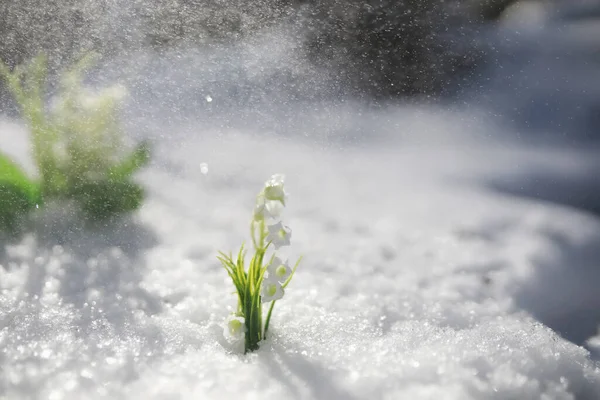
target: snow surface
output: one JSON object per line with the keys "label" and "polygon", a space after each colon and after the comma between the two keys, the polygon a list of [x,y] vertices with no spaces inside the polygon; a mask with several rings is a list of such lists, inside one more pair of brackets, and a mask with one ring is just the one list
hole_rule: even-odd
{"label": "snow surface", "polygon": [[[272,30],[227,48],[129,54],[95,77],[99,82],[124,82],[133,97],[125,119],[132,138],[149,137],[154,145],[153,163],[138,176],[149,192],[143,209],[118,224],[87,228],[68,211],[57,207],[35,216],[31,233],[17,241],[0,241],[0,399],[169,399],[520,399],[600,399],[600,265],[600,218],[580,209],[600,211],[597,149],[592,148],[597,120],[598,67],[595,61],[597,24],[559,19],[545,9],[533,9],[535,20],[506,19],[483,40],[497,50],[498,61],[482,77],[476,93],[466,92],[464,109],[405,105],[374,108],[345,101],[329,102],[312,88],[329,86],[328,75],[308,67],[300,55],[298,38]],[[231,283],[215,257],[219,250],[234,251],[247,239],[254,195],[271,173],[286,173],[290,198],[285,221],[294,229],[289,257],[305,257],[273,317],[270,337],[256,353],[245,356],[233,353],[223,337],[221,324],[236,304]],[[0,147],[31,169],[26,130],[15,122],[0,118]]]}
{"label": "snow surface", "polygon": [[[0,270],[0,398],[11,399],[600,399],[600,369],[587,350],[556,334],[587,340],[593,349],[600,307],[597,291],[600,220],[581,211],[498,193],[482,184],[492,177],[515,176],[535,165],[575,171],[590,160],[563,152],[534,150],[483,140],[446,140],[435,135],[451,126],[458,130],[456,120],[442,118],[420,118],[425,127],[408,140],[383,139],[366,144],[324,146],[313,140],[231,130],[198,134],[195,126],[180,126],[164,138],[156,137],[154,164],[139,176],[150,193],[140,212],[120,224],[86,229],[74,218],[58,209],[36,217],[35,233],[5,247]],[[255,194],[271,173],[285,173],[290,197],[286,220],[294,231],[289,255],[305,257],[283,300],[277,303],[272,323],[272,335],[257,353],[245,356],[232,353],[223,338],[221,324],[235,304],[232,286],[215,257],[218,250],[235,251],[248,235],[248,222]],[[26,159],[26,134],[20,126],[6,121],[0,124],[0,138],[19,159]],[[592,332],[584,326],[592,311],[596,319]],[[201,173],[202,162],[208,166],[208,174]]]}

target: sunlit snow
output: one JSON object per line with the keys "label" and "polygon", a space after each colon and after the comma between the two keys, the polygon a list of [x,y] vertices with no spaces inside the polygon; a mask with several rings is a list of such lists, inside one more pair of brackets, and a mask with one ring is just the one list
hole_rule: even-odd
{"label": "sunlit snow", "polygon": [[[135,52],[134,62],[123,60],[105,64],[97,79],[120,81],[129,91],[125,125],[130,136],[152,139],[153,163],[137,177],[149,193],[141,210],[117,223],[90,229],[59,205],[35,216],[31,233],[0,248],[0,399],[262,399],[574,399],[600,399],[600,295],[600,218],[570,205],[590,197],[585,183],[596,179],[600,161],[594,151],[562,143],[542,146],[543,139],[523,140],[519,117],[490,118],[485,107],[510,106],[493,75],[490,84],[499,94],[487,103],[474,95],[468,104],[367,106],[359,102],[293,98],[292,92],[271,87],[268,72],[293,59],[294,47],[285,41],[274,47],[268,36],[225,55],[191,49],[179,58]],[[257,352],[246,356],[235,353],[223,336],[223,323],[237,304],[230,281],[216,257],[218,250],[232,251],[249,238],[249,224],[257,191],[274,172],[286,175],[286,223],[294,227],[290,259],[305,256],[272,317],[270,336]],[[26,128],[12,116],[0,117],[0,148],[31,169]],[[248,72],[248,88],[234,94],[240,67]],[[538,86],[527,93],[535,98]]]}

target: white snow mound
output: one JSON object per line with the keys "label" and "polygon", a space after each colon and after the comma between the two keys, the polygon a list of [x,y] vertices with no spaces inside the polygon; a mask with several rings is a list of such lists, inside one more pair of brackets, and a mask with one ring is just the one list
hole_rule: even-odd
{"label": "white snow mound", "polygon": [[[290,139],[231,134],[215,139],[181,135],[180,140],[158,143],[154,164],[139,177],[148,187],[149,199],[139,213],[119,224],[88,230],[64,213],[52,212],[37,217],[37,233],[6,245],[0,260],[0,399],[9,399],[360,399],[600,399],[600,371],[585,349],[564,339],[534,318],[549,296],[561,287],[538,287],[556,281],[538,279],[541,267],[559,270],[573,266],[559,264],[565,255],[552,245],[556,233],[572,243],[600,234],[600,221],[566,208],[499,195],[452,179],[447,173],[459,174],[463,164],[472,173],[477,164],[460,163],[464,148],[404,146],[363,148],[321,149]],[[255,193],[272,173],[285,173],[290,194],[285,220],[293,230],[291,256],[305,256],[284,298],[275,306],[271,336],[255,354],[244,356],[231,353],[223,340],[221,324],[235,304],[232,285],[215,257],[218,250],[235,251],[246,238]],[[578,302],[571,302],[563,312],[576,311]],[[537,297],[523,296],[524,289],[535,291]]]}

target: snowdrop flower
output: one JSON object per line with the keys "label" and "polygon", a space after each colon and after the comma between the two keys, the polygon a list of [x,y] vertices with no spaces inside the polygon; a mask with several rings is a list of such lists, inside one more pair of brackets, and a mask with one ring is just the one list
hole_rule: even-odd
{"label": "snowdrop flower", "polygon": [[268,274],[269,279],[277,280],[277,281],[282,283],[286,281],[291,274],[291,269],[289,265],[287,260],[283,261],[278,257],[274,257],[271,263],[267,268]]}
{"label": "snowdrop flower", "polygon": [[265,187],[263,191],[266,200],[278,201],[285,205],[285,200],[286,194],[284,188],[284,180],[285,178],[283,174],[275,174],[265,183]]}
{"label": "snowdrop flower", "polygon": [[[291,236],[291,229],[281,223],[280,216],[285,207],[284,176],[279,174],[271,176],[256,198],[250,228],[255,254],[246,268],[246,250],[243,244],[236,258],[232,253],[219,252],[218,258],[232,280],[237,292],[238,304],[238,313],[228,319],[224,332],[229,341],[238,340],[232,343],[233,347],[244,345],[244,353],[252,352],[260,348],[260,344],[267,336],[272,313],[275,302],[284,296],[284,291],[300,261],[300,258],[291,269],[287,260],[283,261],[280,257],[274,254],[269,258],[264,257],[272,245],[276,249],[290,244]],[[263,306],[267,303],[271,303],[265,318],[263,323]]]}
{"label": "snowdrop flower", "polygon": [[265,202],[265,206],[266,216],[267,217],[274,220],[278,220],[279,219],[284,208],[284,207],[283,203],[279,201],[270,200]]}
{"label": "snowdrop flower", "polygon": [[270,277],[263,281],[262,286],[262,290],[261,294],[262,298],[262,303],[266,303],[278,300],[282,298],[284,294],[284,290],[280,282]]}
{"label": "snowdrop flower", "polygon": [[267,240],[271,242],[275,247],[275,249],[279,249],[281,246],[285,246],[290,245],[291,233],[291,229],[280,222],[276,223],[276,224],[268,226],[268,231]]}
{"label": "snowdrop flower", "polygon": [[232,314],[227,319],[224,328],[224,336],[228,342],[233,343],[243,340],[245,337],[246,328],[245,323],[245,318]]}
{"label": "snowdrop flower", "polygon": [[278,221],[285,206],[280,201],[270,200],[266,200],[264,195],[260,194],[257,198],[255,206],[254,211],[253,217],[255,221],[260,221],[266,219],[273,221]]}

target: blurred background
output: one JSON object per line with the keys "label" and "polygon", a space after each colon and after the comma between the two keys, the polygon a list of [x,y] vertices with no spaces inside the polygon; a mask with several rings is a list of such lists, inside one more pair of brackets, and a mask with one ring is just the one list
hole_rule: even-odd
{"label": "blurred background", "polygon": [[[96,51],[104,57],[91,81],[100,84],[116,81],[124,82],[133,94],[125,112],[132,135],[177,135],[175,126],[196,125],[200,135],[204,127],[237,128],[298,136],[327,143],[336,142],[355,143],[376,140],[382,136],[418,137],[426,133],[403,130],[402,120],[414,120],[415,110],[428,110],[422,118],[447,113],[475,123],[461,127],[483,137],[492,136],[530,146],[581,149],[580,155],[594,160],[600,121],[600,1],[588,0],[191,0],[68,0],[62,1],[0,0],[0,60],[13,67],[44,51],[55,72],[88,51]],[[585,166],[569,172],[537,170],[487,183],[493,188],[518,195],[533,196],[600,213],[600,175]],[[16,118],[16,108],[0,83],[0,113]],[[457,140],[461,129],[448,130],[445,140]]]}
{"label": "blurred background", "polygon": [[[89,81],[100,84],[117,81],[125,83],[132,94],[126,110],[129,133],[140,136],[177,135],[176,126],[195,125],[200,136],[204,128],[236,129],[296,136],[327,144],[373,142],[382,137],[418,138],[427,134],[413,127],[435,115],[450,115],[464,123],[436,136],[444,141],[458,140],[461,129],[479,137],[511,141],[530,148],[570,148],[587,161],[569,170],[539,168],[485,183],[495,190],[552,201],[600,213],[600,175],[594,170],[600,120],[600,0],[113,0],[0,0],[0,59],[12,68],[41,52],[48,54],[54,73],[89,50],[102,54],[102,62]],[[16,119],[16,107],[0,82],[0,114]]]}
{"label": "blurred background", "polygon": [[194,104],[195,90],[216,92],[230,102],[266,101],[275,94],[285,101],[347,98],[380,104],[389,101],[437,101],[466,102],[486,106],[518,125],[563,138],[569,136],[571,142],[594,140],[598,119],[597,90],[600,2],[592,0],[289,0],[76,0],[52,1],[28,0],[13,1],[1,0],[0,8],[0,59],[12,67],[42,52],[47,53],[55,69],[69,63],[86,51],[97,51],[110,61],[125,60],[131,74],[159,74],[161,67],[182,79],[196,82],[195,87],[181,88],[162,99]]}

